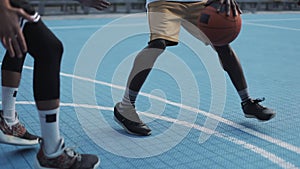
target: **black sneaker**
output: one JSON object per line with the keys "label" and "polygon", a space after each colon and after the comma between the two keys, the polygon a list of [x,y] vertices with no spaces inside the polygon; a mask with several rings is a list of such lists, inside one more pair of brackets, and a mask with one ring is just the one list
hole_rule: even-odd
{"label": "black sneaker", "polygon": [[0,143],[2,143],[14,145],[26,146],[35,145],[39,143],[39,137],[28,132],[25,127],[18,119],[18,116],[16,112],[16,117],[17,121],[16,124],[10,125],[9,125],[3,117],[3,112],[4,111],[0,110]]}
{"label": "black sneaker", "polygon": [[255,118],[261,121],[267,121],[275,117],[276,113],[272,110],[266,107],[261,106],[261,105],[258,103],[263,101],[266,99],[262,98],[264,99],[256,99],[254,100],[250,99],[241,103],[243,111],[244,111],[245,117],[250,118]]}
{"label": "black sneaker", "polygon": [[[134,107],[134,106],[127,108],[129,107],[123,107],[122,108],[121,103],[117,103],[114,108],[114,117],[115,121],[121,125],[129,134],[141,135],[146,136],[151,135],[151,129],[145,124],[141,121]],[[122,114],[126,114],[126,117],[125,117],[119,112],[124,112]]]}
{"label": "black sneaker", "polygon": [[35,168],[38,169],[68,169],[95,169],[99,166],[100,162],[100,160],[96,155],[88,154],[80,154],[76,152],[71,148],[66,148],[64,143],[64,139],[61,139],[60,144],[56,152],[52,154],[45,154],[44,149],[43,151],[42,145],[37,155],[36,156]]}

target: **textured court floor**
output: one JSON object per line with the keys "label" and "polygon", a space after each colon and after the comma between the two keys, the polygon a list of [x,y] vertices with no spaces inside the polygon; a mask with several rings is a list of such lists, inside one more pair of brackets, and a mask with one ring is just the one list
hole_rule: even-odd
{"label": "textured court floor", "polygon": [[[246,119],[243,115],[238,96],[228,78],[222,71],[215,55],[211,54],[210,58],[203,55],[200,51],[210,50],[182,31],[182,42],[176,47],[171,47],[159,58],[154,70],[150,75],[142,89],[142,94],[138,97],[137,108],[143,120],[149,124],[153,131],[152,135],[148,137],[139,137],[126,134],[113,119],[113,105],[121,99],[129,72],[135,55],[141,49],[146,46],[148,40],[147,25],[143,14],[126,18],[119,18],[115,16],[98,17],[44,18],[45,22],[62,41],[65,48],[61,72],[61,107],[60,120],[61,132],[67,144],[82,153],[93,153],[98,155],[101,159],[100,169],[160,169],[175,168],[179,169],[236,168],[300,168],[300,73],[299,45],[300,33],[300,13],[260,13],[260,14],[243,14],[243,27],[239,36],[232,44],[242,63],[248,81],[251,97],[263,97],[267,99],[262,104],[276,110],[277,116],[269,122],[260,122],[254,119]],[[18,93],[17,108],[21,119],[30,131],[36,134],[40,134],[39,122],[32,94],[32,76],[33,59],[28,55],[24,68],[21,85]],[[27,147],[5,145],[0,144],[0,169],[28,169],[33,167],[33,162],[39,146]]]}

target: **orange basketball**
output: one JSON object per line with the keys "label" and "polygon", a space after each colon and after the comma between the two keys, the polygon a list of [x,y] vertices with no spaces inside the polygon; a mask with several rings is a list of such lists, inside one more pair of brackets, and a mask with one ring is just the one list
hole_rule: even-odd
{"label": "orange basketball", "polygon": [[222,46],[228,44],[233,41],[237,37],[240,32],[242,23],[242,18],[241,20],[240,14],[234,17],[231,11],[230,16],[227,16],[224,10],[218,13],[216,7],[210,6],[206,6],[201,12],[200,16],[198,20],[198,27],[209,39],[212,43],[213,45],[218,46]]}

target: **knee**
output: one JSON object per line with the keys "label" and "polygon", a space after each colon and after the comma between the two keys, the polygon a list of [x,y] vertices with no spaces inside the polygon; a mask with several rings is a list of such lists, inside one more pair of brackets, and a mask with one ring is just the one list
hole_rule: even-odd
{"label": "knee", "polygon": [[145,48],[153,48],[165,50],[167,46],[167,41],[163,39],[157,39],[153,40],[149,42],[147,47]]}
{"label": "knee", "polygon": [[61,63],[61,61],[64,49],[63,46],[62,42],[58,39],[54,39],[50,41],[47,48],[42,50],[38,57],[35,57],[36,61],[42,64],[54,64],[56,65]]}
{"label": "knee", "polygon": [[134,63],[134,67],[137,68],[146,68],[144,67],[150,68],[152,67],[154,63],[161,53],[163,53],[167,46],[167,42],[165,40],[161,39],[157,39],[149,42],[147,47],[144,48],[136,57]]}
{"label": "knee", "polygon": [[50,54],[52,55],[48,57],[50,58],[53,58],[58,61],[60,61],[62,57],[64,49],[63,46],[62,42],[58,39],[56,39],[52,41],[49,48],[44,52],[49,53],[48,55]]}
{"label": "knee", "polygon": [[225,71],[229,71],[228,70],[232,61],[232,51],[230,46],[229,45],[225,45],[223,46],[215,46],[215,49],[218,54],[219,59],[222,66]]}
{"label": "knee", "polygon": [[62,42],[58,39],[56,39],[53,43],[52,48],[54,52],[55,50],[56,56],[61,58],[63,53],[64,49]]}

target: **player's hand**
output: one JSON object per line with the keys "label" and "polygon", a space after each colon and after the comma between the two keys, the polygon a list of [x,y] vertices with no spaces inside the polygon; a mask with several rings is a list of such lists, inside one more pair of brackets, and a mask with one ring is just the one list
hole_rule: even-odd
{"label": "player's hand", "polygon": [[208,0],[206,4],[206,6],[213,5],[211,4],[217,5],[216,7],[218,12],[223,12],[221,11],[225,10],[227,16],[229,16],[232,11],[233,16],[237,16],[237,15],[242,13],[242,12],[238,4],[235,0]]}
{"label": "player's hand", "polygon": [[9,3],[9,2],[5,0],[1,2],[0,7],[0,16],[1,20],[0,33],[1,42],[6,50],[8,50],[9,53],[11,57],[22,57],[24,52],[25,54],[27,51],[27,47],[26,42],[21,29],[19,21],[20,17],[22,17],[28,20],[29,21],[33,21],[33,20],[23,9],[17,8],[12,7]]}
{"label": "player's hand", "polygon": [[78,0],[81,4],[85,6],[94,8],[98,10],[103,10],[109,7],[110,5],[110,3],[108,1],[104,0]]}

